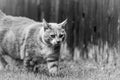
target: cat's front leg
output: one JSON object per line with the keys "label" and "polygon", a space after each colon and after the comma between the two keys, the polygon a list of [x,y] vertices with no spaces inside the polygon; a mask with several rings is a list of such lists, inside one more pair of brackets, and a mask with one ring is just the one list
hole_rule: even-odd
{"label": "cat's front leg", "polygon": [[48,62],[47,64],[50,75],[52,75],[53,76],[58,74],[58,62]]}
{"label": "cat's front leg", "polygon": [[59,61],[59,57],[53,54],[51,54],[51,56],[50,54],[48,58],[47,56],[46,62],[47,60],[47,65],[50,75],[52,75],[53,76],[58,74],[58,69]]}

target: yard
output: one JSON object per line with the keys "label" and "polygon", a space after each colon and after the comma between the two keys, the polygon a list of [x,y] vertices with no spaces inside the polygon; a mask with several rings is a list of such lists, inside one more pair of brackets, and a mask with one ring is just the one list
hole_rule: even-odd
{"label": "yard", "polygon": [[[67,34],[67,38],[66,42],[63,46],[62,48],[63,58],[73,58],[69,60],[71,61],[65,60],[61,62],[60,62],[58,75],[53,77],[52,76],[48,76],[48,74],[46,66],[41,64],[38,73],[29,72],[25,71],[22,67],[18,68],[14,66],[11,66],[6,69],[2,71],[0,71],[0,80],[120,80],[120,45],[120,0],[0,0],[0,10],[1,10],[8,15],[15,16],[21,16],[25,17],[41,22],[43,18],[45,18],[47,22],[55,22],[59,23],[67,18],[69,20],[65,29]],[[91,44],[93,45],[88,45]]]}
{"label": "yard", "polygon": [[48,76],[47,71],[46,65],[44,65],[42,64],[40,68],[38,73],[28,72],[23,70],[22,67],[18,69],[17,67],[13,66],[12,66],[5,70],[0,72],[0,80],[120,80],[120,71],[119,58],[117,58],[116,64],[106,64],[105,66],[101,64],[98,64],[91,60],[84,60],[80,59],[82,60],[72,61],[66,61],[60,62],[59,72],[57,76]]}

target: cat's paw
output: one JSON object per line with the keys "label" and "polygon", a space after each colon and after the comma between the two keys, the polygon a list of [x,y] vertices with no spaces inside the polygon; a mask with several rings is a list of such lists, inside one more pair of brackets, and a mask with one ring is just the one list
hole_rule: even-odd
{"label": "cat's paw", "polygon": [[52,67],[49,71],[49,75],[52,76],[57,76],[58,74],[58,70],[55,66],[53,69]]}
{"label": "cat's paw", "polygon": [[37,64],[37,59],[36,59],[32,57],[27,57],[25,58],[23,63],[26,70],[29,71],[34,71],[35,64],[36,66]]}
{"label": "cat's paw", "polygon": [[31,65],[30,65],[32,58],[30,57],[25,57],[23,61],[23,63],[24,69],[28,71],[30,68],[31,70]]}

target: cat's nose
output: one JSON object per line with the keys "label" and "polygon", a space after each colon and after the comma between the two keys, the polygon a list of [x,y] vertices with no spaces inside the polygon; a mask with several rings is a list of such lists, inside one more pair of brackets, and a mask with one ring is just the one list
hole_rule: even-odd
{"label": "cat's nose", "polygon": [[57,44],[60,44],[60,41],[57,41]]}

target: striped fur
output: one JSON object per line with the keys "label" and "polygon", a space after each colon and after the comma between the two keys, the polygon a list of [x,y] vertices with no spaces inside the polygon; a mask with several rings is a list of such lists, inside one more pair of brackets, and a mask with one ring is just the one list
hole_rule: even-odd
{"label": "striped fur", "polygon": [[23,17],[15,17],[6,15],[0,11],[0,56],[0,69],[2,65],[3,66],[5,67],[4,62],[5,64],[4,55],[10,56],[13,59],[19,59],[23,60],[27,57],[43,57],[43,59],[47,61],[48,69],[50,73],[56,73],[57,71],[60,52],[60,47],[61,43],[65,41],[66,35],[64,28],[63,28],[66,23],[66,20],[59,24],[55,23],[47,23],[44,19],[43,22],[37,22],[33,20]]}

